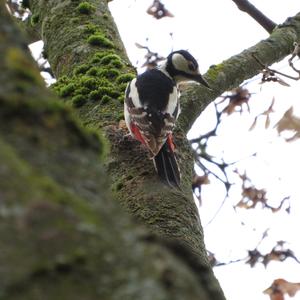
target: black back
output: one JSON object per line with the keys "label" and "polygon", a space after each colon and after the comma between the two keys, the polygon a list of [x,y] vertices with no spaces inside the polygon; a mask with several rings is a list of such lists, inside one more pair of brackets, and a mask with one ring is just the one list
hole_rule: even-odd
{"label": "black back", "polygon": [[168,103],[169,96],[172,92],[175,86],[175,82],[162,72],[157,69],[152,69],[145,72],[137,77],[136,85],[141,103],[145,106],[148,106],[151,102],[151,108],[158,111],[163,111],[166,107]]}

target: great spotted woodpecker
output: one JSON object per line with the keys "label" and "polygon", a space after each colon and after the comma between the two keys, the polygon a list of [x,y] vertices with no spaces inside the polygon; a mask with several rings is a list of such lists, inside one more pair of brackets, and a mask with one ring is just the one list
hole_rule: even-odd
{"label": "great spotted woodpecker", "polygon": [[159,176],[167,183],[171,186],[179,187],[180,183],[180,173],[174,152],[174,146],[172,138],[172,132],[180,112],[179,95],[177,88],[177,84],[183,81],[195,81],[209,88],[208,84],[199,73],[198,64],[194,57],[188,52],[184,50],[180,50],[171,53],[163,64],[157,68],[148,70],[135,78],[128,84],[125,94],[124,110],[125,122],[132,136],[146,146],[154,163],[155,168]]}

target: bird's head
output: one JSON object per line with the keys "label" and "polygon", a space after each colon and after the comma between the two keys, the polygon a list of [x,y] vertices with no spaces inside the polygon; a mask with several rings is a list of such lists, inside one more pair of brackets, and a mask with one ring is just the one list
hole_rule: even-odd
{"label": "bird's head", "polygon": [[195,81],[209,88],[210,88],[207,82],[203,78],[200,73],[198,64],[196,60],[188,51],[184,50],[178,50],[180,51],[175,51],[169,54],[167,58],[166,66],[166,70],[171,77],[178,83],[184,81]]}

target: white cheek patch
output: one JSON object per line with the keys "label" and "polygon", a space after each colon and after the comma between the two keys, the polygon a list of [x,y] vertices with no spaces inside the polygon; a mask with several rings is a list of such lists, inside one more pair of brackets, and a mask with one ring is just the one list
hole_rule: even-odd
{"label": "white cheek patch", "polygon": [[182,71],[187,72],[189,71],[188,64],[187,60],[180,54],[179,53],[175,53],[172,57],[172,62],[175,68],[176,69]]}

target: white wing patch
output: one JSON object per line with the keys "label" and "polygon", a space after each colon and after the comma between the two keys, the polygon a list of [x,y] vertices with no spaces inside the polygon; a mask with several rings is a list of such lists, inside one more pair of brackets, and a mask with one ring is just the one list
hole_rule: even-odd
{"label": "white wing patch", "polygon": [[177,91],[177,87],[175,85],[172,92],[169,96],[169,100],[168,104],[166,108],[163,112],[166,113],[170,113],[168,114],[173,115],[174,112],[178,104],[178,96],[179,96]]}
{"label": "white wing patch", "polygon": [[130,96],[134,105],[134,107],[138,108],[141,107],[142,107],[140,102],[139,101],[139,96],[138,91],[136,86],[136,82],[137,78],[135,78],[131,81],[130,86]]}

